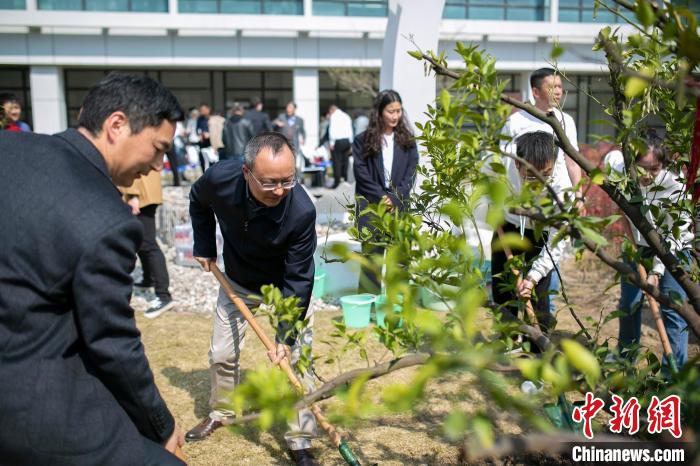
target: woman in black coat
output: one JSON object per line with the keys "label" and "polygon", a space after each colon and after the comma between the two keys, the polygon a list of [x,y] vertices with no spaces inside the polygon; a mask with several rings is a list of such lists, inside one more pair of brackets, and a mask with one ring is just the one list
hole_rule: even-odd
{"label": "woman in black coat", "polygon": [[[360,233],[364,227],[372,230],[368,216],[359,216],[360,212],[370,203],[384,203],[389,211],[402,210],[413,186],[419,156],[413,135],[403,112],[401,98],[398,93],[392,90],[383,90],[376,97],[367,130],[355,137],[352,149],[354,164],[353,169],[356,182],[355,192],[357,199],[358,226]],[[369,270],[361,270],[358,292],[378,294],[381,286],[381,277]],[[363,254],[378,255],[384,252],[382,247],[363,242],[362,247]]]}

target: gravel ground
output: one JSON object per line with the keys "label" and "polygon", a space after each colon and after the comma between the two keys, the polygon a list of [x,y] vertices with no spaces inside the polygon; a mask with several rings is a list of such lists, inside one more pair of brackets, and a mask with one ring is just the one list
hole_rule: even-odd
{"label": "gravel ground", "polygon": [[[177,304],[173,312],[182,312],[204,314],[212,314],[215,310],[218,293],[218,285],[213,275],[203,272],[200,268],[179,265],[175,263],[175,248],[172,244],[171,231],[174,224],[186,223],[190,219],[187,214],[189,202],[189,186],[173,187],[164,187],[163,193],[164,203],[159,209],[159,241],[166,259],[170,280],[170,291]],[[135,289],[132,301],[133,308],[138,311],[145,311],[148,307],[148,301],[154,298],[153,289],[143,291]],[[340,310],[333,299],[327,303],[319,299],[314,298],[311,305],[313,310],[318,311],[328,310],[333,311]],[[330,227],[326,225],[316,225],[319,242],[324,239],[326,235],[344,231],[343,227],[336,225]],[[133,276],[135,281],[140,281],[142,275],[140,263],[138,261]],[[160,210],[166,212],[161,215]]]}

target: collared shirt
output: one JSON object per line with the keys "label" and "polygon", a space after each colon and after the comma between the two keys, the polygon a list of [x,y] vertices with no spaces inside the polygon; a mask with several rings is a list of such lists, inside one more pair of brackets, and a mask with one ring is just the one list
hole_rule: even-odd
{"label": "collared shirt", "polygon": [[[565,241],[561,240],[554,246],[553,240],[558,230],[554,228],[548,228],[548,234],[547,247],[543,247],[539,255],[534,261],[528,272],[527,277],[537,283],[550,272],[562,257],[565,247]],[[507,157],[496,157],[494,161],[498,161],[505,167],[509,189],[513,196],[519,196],[522,190],[523,183],[514,160]],[[568,173],[554,170],[548,182],[557,195],[560,201],[564,201],[564,191],[572,189]],[[534,226],[529,218],[506,211],[505,220],[509,223],[518,227],[523,235],[525,229],[532,229]],[[490,174],[494,173],[490,167],[490,159],[495,156],[489,154],[483,167],[483,172]]]}
{"label": "collared shirt", "polygon": [[[190,209],[194,238],[194,257],[217,257],[215,231],[217,219],[225,242],[223,252],[226,274],[234,281],[246,288],[258,291],[262,285],[273,284],[280,289],[284,297],[297,296],[300,300],[300,306],[305,312],[309,305],[313,286],[314,264],[313,256],[316,248],[315,211],[313,204],[302,187],[296,184],[276,207],[266,207],[256,202],[248,193],[248,187],[238,162],[233,160],[226,160],[213,165],[192,187],[190,195]],[[285,331],[281,330],[278,335],[283,335]]]}
{"label": "collared shirt", "polygon": [[[686,197],[685,187],[679,176],[663,168],[651,183],[645,187],[640,184],[639,188],[644,199],[643,204],[647,206],[653,205],[663,209],[665,204],[670,202],[676,204]],[[680,229],[678,238],[674,238],[673,235],[665,235],[666,244],[674,255],[679,251],[691,247],[693,236],[690,227],[691,223],[690,216],[684,211],[678,214],[683,221],[683,225]],[[606,155],[604,161],[606,167],[623,175],[626,173],[623,153],[618,150],[613,150]],[[638,246],[649,246],[642,235],[630,220],[629,224],[632,230],[633,240]],[[654,256],[652,271],[663,276],[666,267],[658,256]],[[645,215],[650,224],[656,227],[656,222],[652,213],[651,209],[646,209]],[[673,219],[667,213],[663,222],[669,229],[673,224]]]}
{"label": "collared shirt", "polygon": [[329,134],[329,141],[331,145],[334,145],[337,140],[348,139],[351,143],[353,140],[353,132],[352,121],[349,115],[338,108],[330,117],[328,130]]}
{"label": "collared shirt", "polygon": [[[522,110],[510,115],[503,129],[503,134],[510,136],[512,140],[503,144],[502,150],[512,154],[516,154],[516,147],[515,140],[519,136],[525,133],[540,131],[546,132],[550,134],[554,134],[551,126],[528,113]],[[554,107],[553,111],[557,119],[561,124],[567,137],[576,151],[578,151],[577,132],[573,118],[567,114],[562,112],[558,109]],[[554,170],[558,175],[561,181],[571,183],[565,161],[565,154],[560,148]]]}

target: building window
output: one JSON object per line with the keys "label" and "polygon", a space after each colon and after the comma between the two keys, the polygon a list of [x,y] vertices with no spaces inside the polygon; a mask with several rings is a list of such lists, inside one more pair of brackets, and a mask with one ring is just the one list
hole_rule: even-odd
{"label": "building window", "polygon": [[[215,113],[226,115],[233,102],[239,102],[247,106],[252,96],[259,96],[272,119],[282,112],[288,102],[292,100],[292,72],[285,70],[251,70],[229,71],[218,70],[214,71],[204,70],[151,70],[147,71],[131,69],[122,71],[134,74],[145,74],[159,81],[171,90],[185,110],[196,108],[201,104],[208,104]],[[88,90],[110,72],[117,70],[107,69],[67,69],[65,73],[65,91],[69,125],[74,127],[77,123],[77,115]],[[3,71],[0,67],[0,77]]]}
{"label": "building window", "polygon": [[[362,92],[354,92],[345,88],[333,80],[327,71],[321,70],[319,73],[319,108],[321,117],[326,114],[330,105],[334,104],[350,115],[354,118],[360,112],[368,112],[373,107],[373,96],[368,93]],[[377,69],[376,74],[376,83],[375,88],[378,87],[379,79],[379,72]]]}
{"label": "building window", "polygon": [[8,93],[12,94],[19,99],[19,102],[22,107],[21,120],[33,126],[30,86],[29,81],[29,69],[24,67],[0,67],[0,93]]}
{"label": "building window", "polygon": [[604,108],[590,96],[592,96],[605,106],[612,98],[612,90],[608,83],[608,77],[604,75],[567,75],[566,78],[562,78],[565,92],[562,98],[562,109],[572,117],[576,124],[579,143],[595,143],[599,137],[604,136],[610,137],[615,135],[615,129],[610,123],[612,118],[604,112]]}
{"label": "building window", "polygon": [[559,0],[559,21],[564,22],[586,22],[609,23],[616,23],[622,20],[615,14],[602,7],[598,8],[596,13],[594,9],[594,2],[587,0]]}
{"label": "building window", "polygon": [[178,7],[180,13],[216,13],[239,14],[264,14],[287,15],[303,15],[303,0],[179,0]]}
{"label": "building window", "polygon": [[264,105],[264,111],[268,112],[269,116],[273,121],[279,114],[284,112],[287,103],[293,100],[293,79],[291,71],[274,70],[262,71],[226,71],[224,77],[224,94],[227,111],[235,101],[247,106],[252,96],[259,96]]}
{"label": "building window", "polygon": [[83,11],[107,11],[130,12],[168,12],[168,0],[38,0],[38,10],[60,10]]}
{"label": "building window", "polygon": [[0,10],[17,10],[26,9],[26,0],[0,0]]}
{"label": "building window", "polygon": [[465,19],[488,20],[508,20],[531,21],[542,21],[548,19],[549,4],[549,0],[447,0],[443,12],[443,19]]}
{"label": "building window", "polygon": [[313,0],[313,14],[321,16],[358,16],[381,17],[386,17],[388,12],[388,0],[366,0],[362,1],[344,0]]}

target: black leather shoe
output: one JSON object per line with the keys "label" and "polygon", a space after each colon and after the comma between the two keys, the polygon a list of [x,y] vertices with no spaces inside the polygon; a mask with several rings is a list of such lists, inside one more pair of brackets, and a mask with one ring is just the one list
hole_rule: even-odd
{"label": "black leather shoe", "polygon": [[290,455],[297,466],[319,466],[312,454],[310,449],[302,449],[300,450],[290,450]]}
{"label": "black leather shoe", "polygon": [[138,282],[135,282],[133,286],[135,287],[133,288],[144,289],[148,289],[153,287],[154,285],[151,283],[149,283],[142,281]]}
{"label": "black leather shoe", "polygon": [[223,426],[223,425],[220,421],[214,420],[208,416],[199,423],[199,424],[186,433],[185,437],[186,441],[198,441],[203,440],[210,435],[217,429]]}

